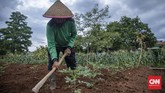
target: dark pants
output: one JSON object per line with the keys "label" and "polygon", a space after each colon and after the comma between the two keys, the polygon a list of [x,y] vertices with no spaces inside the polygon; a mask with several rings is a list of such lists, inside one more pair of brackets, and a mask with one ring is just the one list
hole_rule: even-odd
{"label": "dark pants", "polygon": [[[67,65],[67,67],[72,69],[73,71],[76,67],[76,63],[75,52],[73,48],[71,48],[71,54],[70,55],[65,57],[65,61]],[[52,59],[51,61],[51,57],[49,51],[48,53],[48,70],[50,71],[52,68],[54,62],[53,61]],[[65,53],[64,52],[67,47],[56,47],[57,54],[57,58],[59,58],[59,53],[61,52]]]}

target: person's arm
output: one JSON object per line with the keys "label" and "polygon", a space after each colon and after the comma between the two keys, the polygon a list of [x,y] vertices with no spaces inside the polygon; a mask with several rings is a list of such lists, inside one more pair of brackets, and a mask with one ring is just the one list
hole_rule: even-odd
{"label": "person's arm", "polygon": [[56,47],[56,43],[54,37],[54,35],[53,28],[52,28],[48,25],[47,24],[47,29],[46,33],[48,46],[48,50],[51,56],[51,60],[56,61],[57,59],[57,54]]}
{"label": "person's arm", "polygon": [[76,22],[70,22],[72,23],[71,28],[71,37],[68,44],[68,47],[71,48],[75,45],[74,44],[77,34],[75,23]]}

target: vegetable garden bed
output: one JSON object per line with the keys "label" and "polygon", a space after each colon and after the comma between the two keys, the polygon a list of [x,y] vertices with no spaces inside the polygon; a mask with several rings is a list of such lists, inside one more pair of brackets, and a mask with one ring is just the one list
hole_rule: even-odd
{"label": "vegetable garden bed", "polygon": [[[66,79],[65,81],[66,76],[70,77],[70,75],[61,72],[57,72],[56,74],[57,76],[57,80],[56,78],[58,88],[54,91],[50,91],[48,87],[48,80],[41,89],[39,93],[89,93],[165,93],[165,71],[163,70],[154,70],[150,69],[147,67],[140,67],[136,68],[132,68],[112,74],[112,71],[109,69],[100,69],[100,73],[103,75],[98,75],[92,79],[96,79],[100,78],[100,80],[94,80],[96,81],[93,85],[92,87],[87,87],[85,83],[78,84],[72,85],[70,83],[66,83]],[[1,67],[5,66],[2,73],[1,72],[0,81],[0,93],[32,93],[31,90],[35,85],[38,81],[39,81],[48,73],[47,69],[47,65],[41,64],[33,64],[35,65],[27,64],[15,64],[17,63],[8,64],[0,63]],[[147,81],[148,75],[161,75],[163,78],[163,86],[161,91],[149,91],[147,88]],[[85,77],[80,77],[76,79],[85,82],[92,83],[91,78]],[[66,69],[65,65],[59,68],[62,69]]]}

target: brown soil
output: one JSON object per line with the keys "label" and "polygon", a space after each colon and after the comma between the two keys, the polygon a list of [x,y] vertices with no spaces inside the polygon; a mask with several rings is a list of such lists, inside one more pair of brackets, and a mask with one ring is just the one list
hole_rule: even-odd
{"label": "brown soil", "polygon": [[[97,81],[92,88],[88,88],[84,85],[79,85],[73,86],[77,89],[81,89],[81,93],[165,93],[165,71],[161,70],[151,70],[146,67],[138,67],[140,68],[136,68],[130,69],[120,72],[113,74],[111,74],[111,71],[104,69],[101,70],[103,76],[97,76],[103,79],[103,81]],[[0,93],[32,93],[31,89],[48,73],[47,69],[47,65],[39,65],[19,64],[8,64],[0,63],[0,66],[4,66],[5,68],[3,73],[1,73],[0,78]],[[69,84],[65,84],[65,79],[66,75],[59,72],[56,73],[57,77],[57,83],[58,89],[54,90],[55,91],[50,91],[48,85],[48,80],[44,85],[40,90],[39,93],[73,93],[74,89],[73,88],[69,88]],[[147,87],[147,83],[148,75],[161,75],[163,79],[163,86],[162,90],[158,91],[149,91]],[[85,80],[90,81],[89,79],[85,78],[80,78],[80,80]],[[65,68],[65,66],[64,65],[61,69]]]}

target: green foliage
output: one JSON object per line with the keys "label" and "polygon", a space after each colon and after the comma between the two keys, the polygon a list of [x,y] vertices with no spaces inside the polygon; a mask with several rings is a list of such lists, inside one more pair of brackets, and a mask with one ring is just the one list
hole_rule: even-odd
{"label": "green foliage", "polygon": [[28,47],[32,44],[30,40],[29,40],[31,37],[32,31],[31,33],[31,28],[27,26],[27,22],[24,21],[28,18],[19,12],[12,12],[10,19],[10,21],[6,21],[6,23],[8,27],[3,29],[0,29],[0,43],[1,41],[3,46],[0,46],[2,50],[8,50],[10,52],[14,53],[18,53],[27,52],[28,51]]}
{"label": "green foliage", "polygon": [[77,89],[73,92],[76,93],[81,93],[81,89]]}
{"label": "green foliage", "polygon": [[[95,68],[99,67],[97,68],[108,68],[116,70],[121,70],[134,67],[138,66],[138,62],[139,56],[141,52],[139,50],[130,52],[123,50],[118,50],[120,51],[116,51],[109,53],[96,53],[98,54],[92,53],[87,54],[79,53],[77,54],[77,58],[78,64],[87,65],[92,63]],[[151,65],[156,66],[155,63],[160,64],[161,64],[161,66],[165,65],[165,50],[162,49],[160,55],[159,54],[157,61],[153,52],[154,51],[148,50],[149,51],[144,51],[141,59],[141,63],[139,64],[144,65]]]}
{"label": "green foliage", "polygon": [[[108,45],[109,46],[108,44],[110,44],[109,42],[113,40],[104,39],[108,37],[108,35],[105,37],[106,34],[103,32],[105,32],[104,30],[106,23],[105,19],[110,18],[109,14],[108,16],[109,6],[104,7],[106,8],[100,9],[99,8],[98,4],[96,4],[94,8],[90,11],[83,14],[76,14],[75,19],[77,26],[78,30],[78,34],[79,33],[83,35],[78,37],[80,38],[77,38],[75,45],[77,49],[78,48],[77,50],[82,51],[80,50],[85,49],[87,53],[88,52],[100,50]],[[104,40],[108,40],[108,42],[107,42]]]}
{"label": "green foliage", "polygon": [[75,85],[76,83],[76,79],[74,77],[73,79],[68,77],[67,75],[65,78],[66,82],[66,83],[73,84]]}
{"label": "green foliage", "polygon": [[[75,80],[81,76],[82,77],[94,78],[98,75],[102,75],[101,74],[100,72],[95,72],[97,71],[92,70],[88,67],[86,66],[80,66],[82,65],[78,66],[76,70],[65,69],[58,71],[66,74],[69,74],[71,79],[71,80]],[[68,78],[68,80],[69,80],[69,79]]]}
{"label": "green foliage", "polygon": [[3,29],[0,29],[0,55],[6,55],[7,51],[7,46],[6,45],[5,38],[4,34],[6,33],[6,29],[5,28],[1,28]]}
{"label": "green foliage", "polygon": [[0,76],[4,73],[6,68],[7,68],[8,64],[9,63],[0,62]]}
{"label": "green foliage", "polygon": [[[85,66],[87,66],[89,65],[93,67],[93,71],[98,73],[97,70],[103,68],[119,69],[120,70],[127,68],[134,67],[138,65],[138,61],[140,53],[141,53],[139,50],[130,52],[128,51],[122,50],[118,50],[120,51],[116,51],[108,53],[104,52],[100,53],[87,53],[89,54],[82,53],[78,53],[77,52],[76,57],[78,64],[80,64],[85,67],[83,67],[80,66],[78,72],[74,72],[76,73],[80,73],[77,75],[89,76],[89,78],[91,74],[88,72],[91,72],[91,70]],[[47,47],[38,47],[36,51],[28,53],[22,54],[12,54],[10,53],[5,56],[0,58],[0,61],[3,62],[18,63],[35,64],[39,63],[40,64],[46,64],[48,61],[47,51]],[[144,51],[142,56],[141,59],[141,65],[153,65],[155,66],[160,64],[163,66],[165,63],[165,49],[161,49],[157,52],[154,50],[149,49],[148,51]],[[87,74],[84,74],[85,73]]]}
{"label": "green foliage", "polygon": [[85,84],[88,89],[89,87],[89,89],[93,87],[95,85],[93,83],[82,81],[79,80],[78,83],[81,84]]}
{"label": "green foliage", "polygon": [[[85,84],[88,88],[92,88],[94,86],[95,82],[95,77],[102,74],[100,72],[98,69],[99,68],[96,68],[92,65],[91,65],[93,69],[90,69],[90,68],[86,66],[81,66],[81,65],[77,67],[76,70],[64,69],[59,71],[59,72],[64,73],[69,75],[69,78],[68,76],[66,77],[65,78],[66,83],[69,83],[71,87],[72,86],[78,84],[76,83],[81,84]],[[81,77],[85,77],[91,79],[91,82],[81,81],[78,79]]]}
{"label": "green foliage", "polygon": [[33,52],[24,53],[20,54],[14,54],[10,53],[6,55],[2,58],[0,60],[2,62],[17,63],[32,64],[44,64],[48,63],[48,60],[47,47],[39,46],[41,47],[37,48],[37,50]]}
{"label": "green foliage", "polygon": [[78,33],[83,33],[81,34],[86,35],[90,33],[90,31],[89,29],[86,33],[86,29],[85,31],[86,28],[95,29],[95,27],[98,27],[99,29],[106,25],[106,18],[110,18],[109,13],[108,15],[109,7],[109,6],[104,7],[106,8],[99,9],[99,5],[97,3],[94,8],[90,10],[90,11],[83,14],[78,14],[78,12],[75,16],[75,20],[77,25]]}
{"label": "green foliage", "polygon": [[108,14],[109,10],[109,8],[107,5],[105,8],[101,9],[100,10],[97,4],[92,10],[83,14],[76,14],[75,19],[77,26],[79,35],[76,41],[75,46],[76,50],[80,52],[85,52],[90,53],[88,52],[108,51],[109,49],[116,50],[121,50],[119,49],[126,50],[137,49],[142,46],[141,45],[139,39],[140,41],[140,36],[144,36],[142,41],[143,45],[143,48],[152,47],[154,46],[156,42],[156,38],[149,27],[148,26],[148,25],[142,22],[139,17],[134,18],[130,18],[125,16],[121,17],[120,21],[119,22],[115,21],[108,24],[106,22],[110,17]]}
{"label": "green foliage", "polygon": [[33,52],[34,57],[37,59],[44,60],[48,58],[48,51],[47,47],[39,46],[41,47],[38,47],[36,51]]}
{"label": "green foliage", "polygon": [[[142,42],[144,42],[145,48],[148,47],[152,47],[154,46],[156,42],[156,38],[153,33],[152,34],[150,27],[149,29],[148,25],[142,22],[139,17],[134,18],[130,18],[125,16],[122,17],[121,18],[119,22],[113,22],[108,24],[107,27],[107,31],[112,32],[118,32],[120,37],[121,38],[117,40],[117,41],[113,43],[113,48],[122,49],[124,49],[131,50],[133,47],[137,49],[139,46],[140,48],[139,39],[140,41],[140,36],[144,35],[143,36],[143,38]],[[117,47],[118,46],[120,47]]]}
{"label": "green foliage", "polygon": [[7,53],[7,51],[3,49],[0,49],[0,56],[6,55]]}
{"label": "green foliage", "polygon": [[0,59],[1,62],[13,63],[17,63],[30,64],[46,64],[47,63],[47,59],[46,58],[42,58],[40,59],[34,56],[33,53],[27,53],[25,54],[13,54],[15,55],[11,54],[8,54],[3,58]]}
{"label": "green foliage", "polygon": [[151,64],[155,67],[165,67],[165,49],[157,47],[152,47],[154,48],[149,48],[152,56],[152,61],[153,59],[152,63],[154,64]]}

